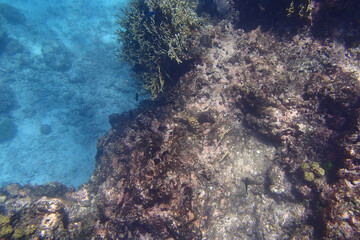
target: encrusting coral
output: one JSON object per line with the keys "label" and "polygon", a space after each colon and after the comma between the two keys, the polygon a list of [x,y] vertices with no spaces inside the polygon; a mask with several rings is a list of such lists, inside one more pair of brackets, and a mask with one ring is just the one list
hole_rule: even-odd
{"label": "encrusting coral", "polygon": [[119,57],[133,64],[136,75],[139,80],[143,85],[144,89],[150,92],[154,100],[163,89],[165,83],[165,79],[170,77],[166,69],[170,62],[175,62],[178,64],[193,57],[192,50],[196,41],[194,41],[194,31],[202,25],[202,20],[195,11],[199,1],[193,0],[131,0],[127,8],[123,10],[123,16],[119,16],[118,22],[120,27],[117,32],[121,46],[120,47]]}
{"label": "encrusting coral", "polygon": [[10,236],[13,231],[13,229],[11,225],[10,224],[10,216],[0,215],[0,238],[2,239],[7,237]]}

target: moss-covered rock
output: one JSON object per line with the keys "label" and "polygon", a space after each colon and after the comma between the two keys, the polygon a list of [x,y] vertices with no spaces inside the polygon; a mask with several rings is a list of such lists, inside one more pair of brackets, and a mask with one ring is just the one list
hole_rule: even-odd
{"label": "moss-covered rock", "polygon": [[0,229],[0,238],[4,238],[8,237],[12,234],[13,230],[12,226],[10,225],[4,225],[6,226],[2,226]]}
{"label": "moss-covered rock", "polygon": [[20,239],[24,237],[25,235],[24,230],[20,228],[16,228],[18,229],[15,229],[13,235],[11,236],[15,239]]}
{"label": "moss-covered rock", "polygon": [[33,225],[30,225],[26,227],[24,232],[26,236],[29,236],[33,234],[37,229],[36,225],[32,224]]}
{"label": "moss-covered rock", "polygon": [[10,217],[5,215],[0,215],[0,227],[2,227],[6,225],[10,224]]}
{"label": "moss-covered rock", "polygon": [[0,215],[0,237],[1,239],[9,237],[12,234],[13,230],[12,226],[10,224],[10,220],[11,220],[9,216],[4,215]]}

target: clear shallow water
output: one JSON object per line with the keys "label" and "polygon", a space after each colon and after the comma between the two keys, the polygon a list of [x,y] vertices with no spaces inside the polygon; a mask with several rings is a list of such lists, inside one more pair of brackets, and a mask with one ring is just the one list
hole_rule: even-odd
{"label": "clear shallow water", "polygon": [[[108,115],[125,111],[136,107],[135,90],[128,67],[116,60],[115,51],[117,42],[114,32],[116,31],[115,16],[119,7],[128,1],[113,1],[26,1],[11,1],[0,1],[17,8],[26,18],[25,23],[14,24],[1,17],[1,29],[6,31],[9,44],[0,54],[0,82],[10,87],[15,98],[15,105],[6,113],[0,113],[0,119],[13,119],[17,126],[17,133],[14,139],[0,143],[0,186],[13,182],[39,184],[51,181],[59,181],[68,185],[78,186],[88,180],[94,168],[97,138],[105,134],[109,128]],[[47,131],[41,130],[44,125]]]}

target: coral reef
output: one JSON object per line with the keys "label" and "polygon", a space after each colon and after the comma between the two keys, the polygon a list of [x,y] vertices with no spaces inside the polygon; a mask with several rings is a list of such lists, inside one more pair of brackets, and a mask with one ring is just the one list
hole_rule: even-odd
{"label": "coral reef", "polygon": [[1,225],[1,231],[2,237],[6,237],[10,239],[35,239],[39,238],[50,239],[72,239],[70,238],[82,239],[90,232],[95,223],[95,216],[96,210],[95,206],[91,207],[90,201],[93,197],[88,194],[87,190],[79,190],[75,193],[72,188],[67,188],[61,184],[52,183],[42,186],[21,186],[17,184],[10,185],[2,189],[0,196],[0,202],[2,206]]}
{"label": "coral reef", "polygon": [[3,238],[9,237],[12,234],[13,230],[12,226],[10,224],[10,217],[4,215],[0,215],[0,237]]}
{"label": "coral reef", "polygon": [[195,57],[194,51],[196,43],[196,31],[201,25],[202,20],[195,12],[197,4],[197,0],[189,0],[185,1],[179,0],[131,0],[128,7],[123,10],[123,16],[119,17],[119,23],[120,27],[118,33],[120,44],[120,50],[119,57],[133,64],[139,80],[143,85],[144,88],[150,92],[153,99],[157,97],[160,92],[162,92],[166,79],[171,78],[169,66],[172,61],[174,69],[180,67],[176,65]]}
{"label": "coral reef", "polygon": [[[4,236],[14,238],[28,235],[32,238],[95,239],[325,239],[356,239],[360,237],[359,220],[360,99],[360,72],[358,57],[360,53],[358,48],[346,49],[340,42],[322,42],[314,38],[309,31],[303,31],[289,38],[280,38],[275,32],[264,32],[259,28],[249,31],[234,28],[233,24],[223,20],[212,28],[204,28],[196,52],[205,53],[194,63],[194,67],[182,75],[172,90],[161,94],[159,102],[144,103],[144,108],[110,116],[111,130],[99,140],[96,158],[96,168],[89,182],[76,190],[54,183],[43,186],[21,186],[14,184],[1,189],[0,200]],[[138,7],[124,15],[138,20],[135,30],[142,24],[149,26],[167,11],[149,7],[162,1],[131,1]],[[168,51],[162,57],[170,59]],[[137,46],[139,42],[129,42]]]}

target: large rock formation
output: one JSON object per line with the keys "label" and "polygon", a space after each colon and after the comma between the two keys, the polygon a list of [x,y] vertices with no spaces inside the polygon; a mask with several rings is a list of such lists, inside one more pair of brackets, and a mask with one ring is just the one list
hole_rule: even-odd
{"label": "large rock formation", "polygon": [[203,55],[185,75],[155,103],[145,104],[142,109],[109,117],[113,128],[99,140],[95,171],[89,182],[76,190],[57,184],[41,186],[27,186],[11,185],[2,189],[0,198],[1,208],[1,237],[17,239],[248,239],[312,239],[322,237],[326,239],[356,239],[359,234],[359,109],[359,49],[345,49],[338,43],[324,44],[315,40],[306,33],[297,34],[290,40],[284,40],[270,33],[264,33],[257,29],[246,33],[235,29],[226,21],[203,33]]}

